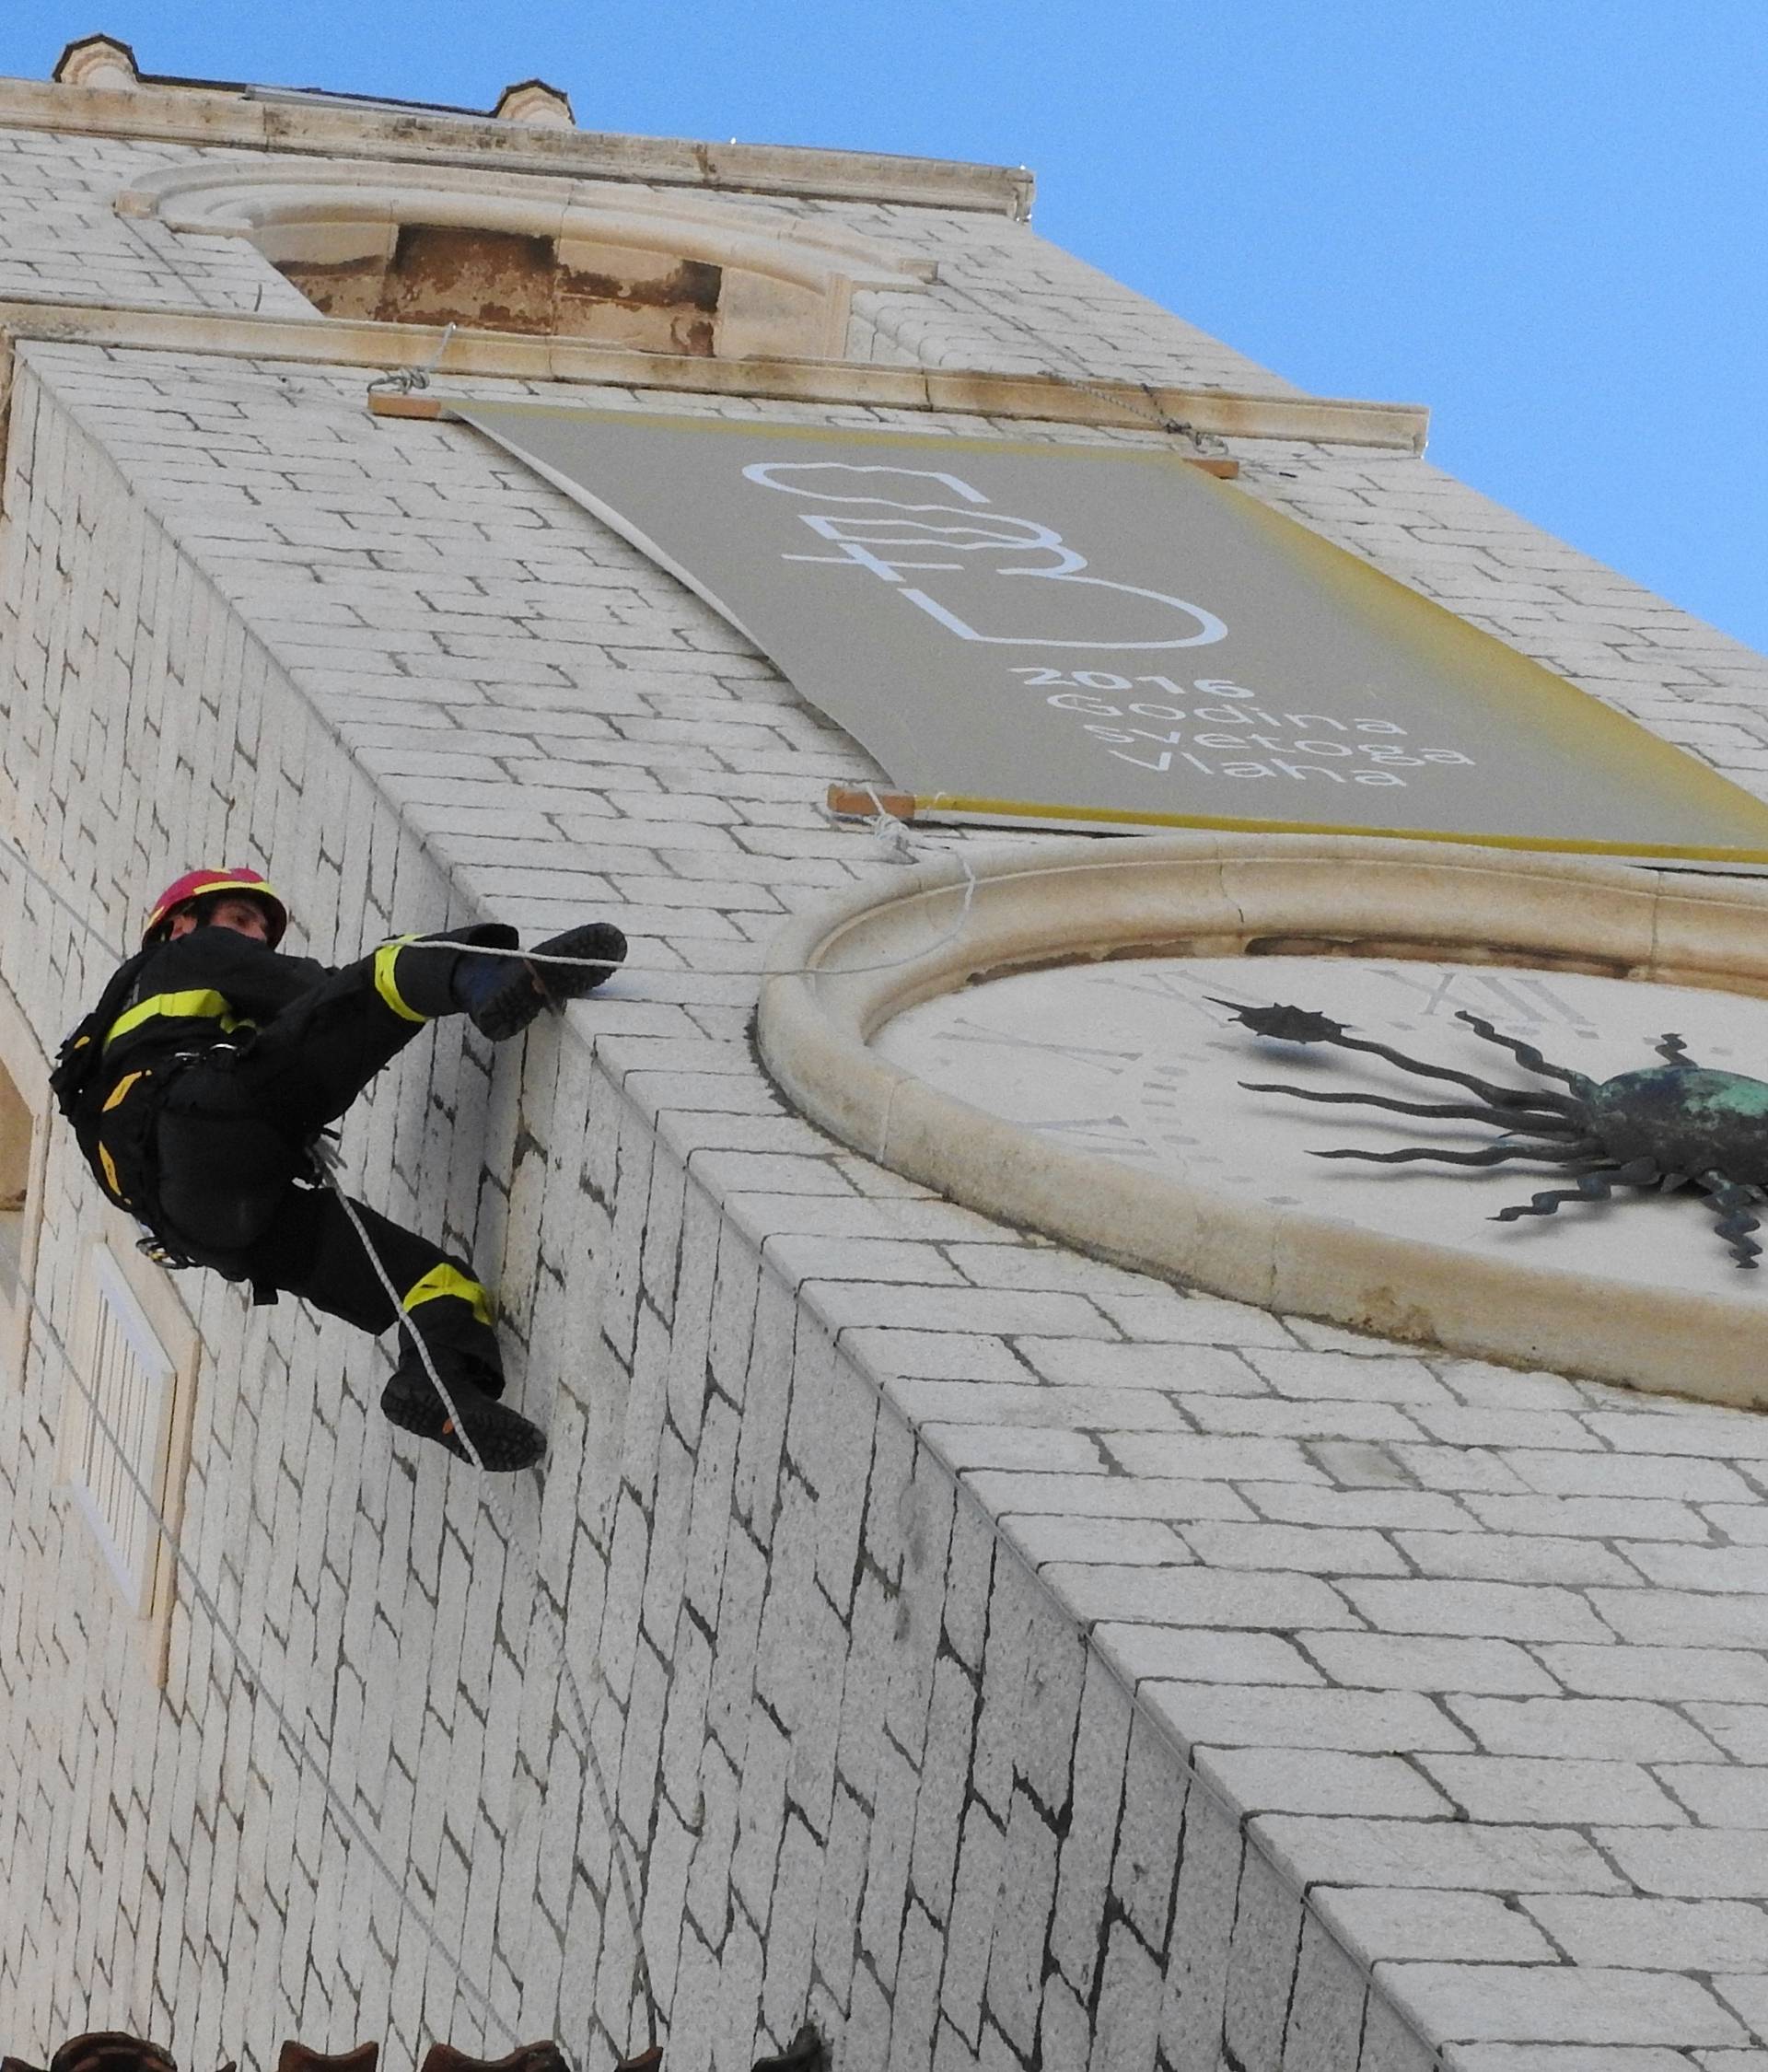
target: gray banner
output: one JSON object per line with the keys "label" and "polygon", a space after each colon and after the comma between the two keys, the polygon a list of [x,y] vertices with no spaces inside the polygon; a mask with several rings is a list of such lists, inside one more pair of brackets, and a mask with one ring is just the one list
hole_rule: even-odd
{"label": "gray banner", "polygon": [[1546,669],[1249,496],[1165,453],[660,416],[552,404],[455,402],[450,407],[642,548],[738,626],[927,809],[1035,819],[1362,831],[1626,854],[1768,861],[1768,807]]}

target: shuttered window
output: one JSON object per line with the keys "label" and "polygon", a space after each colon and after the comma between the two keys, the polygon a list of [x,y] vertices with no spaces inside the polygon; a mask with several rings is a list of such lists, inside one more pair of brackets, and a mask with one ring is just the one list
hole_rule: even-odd
{"label": "shuttered window", "polygon": [[0,1065],[0,1303],[9,1307],[17,1301],[21,1285],[27,1203],[30,1173],[34,1118],[5,1065]]}
{"label": "shuttered window", "polygon": [[65,1459],[68,1484],[76,1506],[88,1524],[128,1609],[140,1617],[151,1614],[159,1545],[153,1512],[164,1505],[176,1379],[176,1366],[162,1345],[108,1248],[98,1244],[89,1252],[77,1383],[71,1381]]}

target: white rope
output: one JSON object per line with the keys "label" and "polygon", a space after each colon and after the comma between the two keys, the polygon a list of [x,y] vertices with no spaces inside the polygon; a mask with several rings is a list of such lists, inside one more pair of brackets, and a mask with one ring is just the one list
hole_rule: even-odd
{"label": "white rope", "polygon": [[[149,1490],[34,1288],[25,1290],[27,1301],[156,1531],[188,1583],[192,1597],[227,1647],[242,1682],[264,1702],[296,1758],[316,1775],[351,1838],[359,1844],[433,1948],[449,1963],[456,1986],[513,2046],[521,2035],[497,2010],[486,1994],[464,1976],[458,1952],[447,1942],[431,1916],[410,1898],[409,1878],[396,1872],[331,1776],[329,1759],[318,1753],[272,1690],[263,1671],[246,1653],[234,1628]],[[658,2015],[638,1906],[622,1844],[624,1835],[617,1822],[592,1737],[590,1717],[566,1648],[564,1624],[541,1586],[538,1568],[509,1519],[508,1547],[529,1589],[531,1602],[552,1623],[553,1657],[576,1719],[587,1766],[606,1826],[634,1948],[634,1976],[646,2005],[649,2044],[657,2041]],[[398,1300],[370,1239],[333,1172],[322,1162],[320,1169],[339,1197],[384,1288]],[[413,1334],[425,1366],[446,1403],[449,1397],[422,1340]],[[463,1443],[472,1444],[462,1427]]]}
{"label": "white rope", "polygon": [[[589,1717],[568,1659],[563,1620],[555,1620],[554,1650],[558,1667],[571,1697],[582,1734],[585,1753],[610,1838],[635,1948],[635,1970],[646,2005],[650,2043],[657,2043],[657,2017],[640,1915],[621,1844],[621,1834],[593,1743]],[[408,1311],[401,1307],[400,1296],[335,1170],[335,1154],[328,1147],[316,1165],[348,1216],[378,1282],[395,1307],[401,1326],[414,1345],[428,1376],[447,1407],[474,1467],[483,1472],[483,1464],[445,1385],[429,1349]],[[513,1518],[509,1521],[508,1547],[525,1570],[533,1605],[552,1617],[552,1607],[541,1587],[538,1570],[520,1543]]]}
{"label": "white rope", "polygon": [[[512,2045],[520,2036],[495,2010],[486,1995],[466,1982],[458,1960],[428,1916],[410,1902],[404,1879],[397,1877],[285,1711],[272,1695],[261,1670],[247,1658],[232,1628],[134,1465],[33,1288],[26,1291],[28,1300],[179,1569],[189,1578],[192,1595],[227,1643],[245,1682],[262,1694],[299,1760],[313,1769],[353,1837],[358,1840],[436,1950],[451,1963],[456,1982]],[[649,2044],[657,2041],[658,2016],[639,1911],[622,1845],[622,1837],[593,1742],[589,1714],[568,1654],[564,1627],[541,1586],[537,1566],[519,1540],[511,1518],[507,1545],[526,1577],[533,1604],[553,1621],[553,1656],[577,1720],[585,1755],[610,1840],[635,1952],[634,1975],[646,2004]],[[448,1414],[473,1467],[484,1473],[483,1461],[429,1350],[387,1272],[355,1205],[338,1179],[336,1151],[321,1137],[310,1147],[316,1170],[338,1199]],[[40,886],[113,956],[121,955],[99,928],[32,865],[27,856],[4,835],[1,844]]]}
{"label": "white rope", "polygon": [[[521,2035],[497,2010],[488,1995],[466,1977],[457,1950],[450,1947],[429,1914],[411,1898],[408,1877],[396,1871],[331,1776],[329,1756],[317,1752],[287,1709],[275,1696],[262,1668],[247,1655],[239,1637],[145,1484],[34,1288],[24,1290],[31,1310],[78,1392],[160,1540],[187,1582],[192,1598],[223,1640],[242,1681],[267,1707],[297,1760],[313,1772],[352,1840],[357,1842],[430,1944],[449,1965],[456,1987],[513,2046]],[[650,2044],[657,2041],[658,2016],[638,1909],[617,1822],[593,1740],[588,1711],[568,1655],[563,1623],[541,1589],[536,1566],[510,1520],[508,1546],[529,1588],[532,1603],[552,1623],[554,1658],[576,1718],[585,1756],[606,1826],[635,1952],[634,1974],[646,2005]],[[341,1197],[377,1274],[392,1293],[371,1241],[333,1175],[325,1175]],[[420,1349],[445,1400],[447,1394],[419,1339]]]}
{"label": "white rope", "polygon": [[[855,975],[899,968],[937,952],[958,938],[968,924],[979,884],[965,844],[942,843],[913,832],[903,821],[887,810],[876,787],[869,782],[862,786],[877,810],[866,823],[875,836],[913,866],[932,857],[955,859],[964,876],[964,888],[959,914],[946,931],[934,942],[904,956],[871,964],[840,967],[839,972],[826,975]],[[802,967],[794,972],[776,975],[825,976],[822,967]],[[825,818],[839,825],[839,817],[824,809]]]}
{"label": "white rope", "polygon": [[[868,784],[863,787],[878,807],[878,813],[860,823],[908,862],[916,863],[936,857],[956,860],[964,877],[964,886],[959,915],[931,944],[902,955],[873,962],[836,967],[807,965],[756,975],[760,977],[837,977],[866,975],[905,967],[944,949],[960,935],[969,920],[979,883],[963,844],[946,844],[913,832],[882,807],[876,788]],[[611,965],[607,958],[576,957],[541,950],[460,944],[473,955],[563,968],[666,977],[680,977],[682,966],[652,966],[622,959]],[[86,914],[33,866],[22,848],[0,834],[0,847],[20,864],[29,876],[121,962],[124,955]],[[844,817],[827,814],[836,825]]]}
{"label": "white rope", "polygon": [[[577,1720],[589,1773],[610,1840],[611,1854],[634,1947],[634,1974],[646,2005],[648,2047],[655,2047],[658,2040],[658,2012],[644,1936],[642,1918],[622,1842],[622,1835],[594,1746],[589,1714],[569,1659],[563,1614],[553,1612],[549,1594],[542,1590],[536,1564],[516,1535],[512,1523],[509,1545],[526,1577],[534,1604],[544,1607],[553,1628],[552,1654]],[[599,1655],[594,1658],[595,1682],[606,1689]]]}
{"label": "white rope", "polygon": [[[963,876],[963,890],[957,917],[935,940],[903,955],[861,964],[806,965],[766,972],[767,978],[859,976],[900,969],[940,951],[961,936],[970,919],[980,883],[964,844],[944,843],[916,832],[885,807],[875,786],[868,782],[860,786],[870,798],[877,811],[859,822],[906,864],[916,865],[934,859],[956,861]],[[607,959],[580,958],[533,949],[486,948],[471,944],[471,954],[505,958],[524,963],[601,971],[610,970]],[[623,972],[674,972],[679,967],[648,967],[622,961],[616,968]],[[823,807],[824,818],[837,827],[855,816],[839,815]]]}
{"label": "white rope", "polygon": [[[657,2040],[658,2016],[639,1905],[620,1823],[594,1746],[589,1709],[570,1660],[563,1616],[556,1613],[511,1519],[507,1544],[527,1579],[532,1605],[553,1627],[552,1651],[581,1733],[586,1759],[604,1822],[634,1947],[634,1976],[644,2000],[651,2045]],[[33,1293],[32,1304],[180,1568],[191,1578],[193,1595],[226,1638],[242,1672],[264,1696],[298,1753],[317,1767],[328,1796],[409,1909],[403,1882],[393,1872],[247,1659],[212,1597],[134,1469]],[[485,1473],[482,1456],[430,1350],[381,1261],[360,1215],[338,1178],[335,1153],[321,1142],[313,1147],[315,1169],[337,1198],[425,1372],[472,1467]],[[933,856],[953,856],[964,875],[958,915],[933,943],[901,956],[843,969],[842,976],[898,969],[947,947],[967,927],[978,888],[976,873],[961,845],[948,845],[916,836],[885,809],[875,787],[867,786],[877,814],[864,823],[878,839],[911,864]],[[100,927],[42,873],[17,844],[0,834],[0,844],[31,879],[120,962],[122,955]],[[471,954],[503,957],[527,964],[606,972],[608,960],[551,952],[462,945]],[[453,1963],[457,1982],[512,2043],[518,2039],[477,1987],[469,1987],[433,1922],[413,1908],[430,1942]],[[808,966],[776,976],[826,976],[821,967]],[[652,967],[658,975],[672,975],[680,967]],[[597,1658],[597,1681],[605,1689]]]}
{"label": "white rope", "polygon": [[92,921],[82,910],[33,865],[24,850],[6,835],[0,835],[0,846],[23,867],[28,876],[67,913],[120,963],[126,954],[113,944],[104,930]]}
{"label": "white rope", "polygon": [[316,1752],[289,1711],[275,1696],[262,1669],[247,1655],[238,1635],[159,1507],[33,1286],[22,1290],[34,1315],[110,1448],[122,1473],[186,1581],[192,1599],[223,1640],[242,1682],[266,1706],[296,1759],[316,1776],[342,1825],[392,1889],[403,1911],[415,1922],[430,1945],[449,1966],[456,1986],[489,2023],[514,2046],[520,2035],[497,2010],[487,1995],[464,1975],[458,1951],[451,1948],[429,1914],[411,1898],[408,1877],[396,1872],[330,1775],[330,1758]]}
{"label": "white rope", "polygon": [[334,1193],[360,1241],[382,1288],[392,1305],[398,1324],[416,1351],[426,1374],[447,1411],[456,1437],[460,1440],[473,1467],[484,1473],[484,1463],[428,1346],[375,1249],[355,1205],[342,1186],[335,1169],[338,1153],[321,1137],[307,1147],[315,1169]]}

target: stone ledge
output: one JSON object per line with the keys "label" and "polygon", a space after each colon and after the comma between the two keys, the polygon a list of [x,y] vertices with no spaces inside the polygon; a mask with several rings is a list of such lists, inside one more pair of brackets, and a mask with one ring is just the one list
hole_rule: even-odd
{"label": "stone ledge", "polygon": [[352,156],[419,164],[488,167],[719,190],[967,209],[1029,220],[1034,180],[1027,169],[810,147],[639,137],[412,109],[368,107],[294,93],[145,85],[126,89],[0,79],[0,126],[276,152]]}
{"label": "stone ledge", "polygon": [[1350,400],[1263,395],[1101,379],[1080,383],[1059,377],[803,359],[737,360],[652,354],[560,339],[364,321],[206,311],[17,297],[0,301],[0,407],[9,382],[12,343],[23,340],[385,370],[436,369],[446,344],[447,376],[554,382],[970,414],[1156,432],[1152,413],[1216,436],[1424,452],[1429,415],[1423,406]]}

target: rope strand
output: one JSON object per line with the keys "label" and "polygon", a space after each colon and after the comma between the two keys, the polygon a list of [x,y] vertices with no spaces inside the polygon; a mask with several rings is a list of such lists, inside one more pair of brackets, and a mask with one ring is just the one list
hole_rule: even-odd
{"label": "rope strand", "polygon": [[[45,1338],[84,1402],[120,1470],[189,1589],[191,1597],[220,1636],[243,1683],[264,1702],[296,1761],[315,1775],[343,1828],[365,1853],[433,1949],[449,1964],[456,1985],[482,2017],[514,2047],[521,2035],[497,2010],[488,1995],[466,1977],[457,1950],[450,1947],[429,1913],[411,1898],[408,1855],[404,1872],[397,1872],[331,1775],[329,1758],[317,1752],[288,1709],[277,1699],[262,1669],[249,1657],[236,1631],[143,1478],[34,1287],[22,1290]],[[622,1838],[591,1733],[589,1711],[570,1659],[563,1623],[541,1589],[535,1562],[515,1531],[513,1518],[507,1520],[509,1550],[530,1591],[531,1603],[552,1625],[552,1656],[576,1717],[586,1760],[606,1826],[635,1952],[635,1982],[645,2002],[649,2044],[657,2043],[659,2017],[637,1903],[622,1844]],[[398,1299],[374,1247],[334,1173],[321,1166],[326,1180],[336,1190],[379,1279]],[[421,1340],[413,1337],[445,1403],[448,1394]]]}
{"label": "rope strand", "polygon": [[[563,1621],[558,1624],[555,1648],[559,1669],[571,1696],[583,1735],[585,1753],[609,1833],[636,1952],[635,1970],[646,2006],[650,2043],[656,2043],[658,2022],[640,1915],[620,1843],[621,1835],[593,1743],[588,1714],[568,1659]],[[327,1146],[325,1156],[317,1161],[319,1171],[336,1195],[358,1238],[374,1274],[397,1310],[400,1326],[415,1348],[428,1377],[442,1399],[475,1468],[483,1473],[483,1464],[458,1413],[431,1353],[409,1312],[401,1306],[399,1294],[335,1169],[335,1156]],[[535,1605],[544,1604],[537,1569],[531,1565],[516,1534],[511,1519],[508,1545],[525,1568]]]}
{"label": "rope strand", "polygon": [[[351,1836],[362,1846],[436,1950],[450,1962],[457,1985],[511,2043],[519,2038],[480,1989],[470,1985],[433,1920],[412,1903],[406,1888],[337,1787],[244,1649],[127,1454],[33,1289],[29,1291],[30,1307],[87,1403],[121,1468],[198,1603],[225,1641],[244,1682],[262,1694],[296,1757],[313,1769]],[[594,1742],[590,1711],[570,1659],[564,1624],[540,1583],[537,1566],[515,1531],[512,1517],[506,1542],[529,1589],[531,1606],[552,1625],[552,1652],[581,1734],[587,1764],[606,1829],[634,1950],[634,1980],[644,2001],[650,2046],[657,2043],[659,2020],[633,1868]],[[311,1149],[315,1171],[335,1193],[472,1467],[483,1473],[484,1462],[432,1353],[407,1310],[339,1176],[336,1152],[320,1139]],[[964,846],[918,838],[885,809],[874,786],[866,786],[878,812],[865,824],[877,838],[911,864],[933,855],[955,856],[964,880],[957,916],[931,945],[905,955],[843,969],[842,976],[900,969],[956,941],[969,923],[979,883]],[[99,925],[34,865],[20,844],[0,834],[0,846],[41,889],[119,962],[123,954]],[[605,960],[543,951],[474,947],[472,954],[504,957],[530,965],[603,971]],[[777,976],[823,976],[820,967],[805,966]],[[595,1682],[605,1692],[599,1657],[595,1664]],[[651,967],[660,976],[678,968]]]}
{"label": "rope strand", "polygon": [[[958,937],[968,922],[980,882],[963,844],[941,843],[912,832],[879,805],[878,815],[863,824],[911,863],[948,856],[958,863],[965,881],[959,916],[931,944],[897,957],[834,969],[818,965],[805,965],[755,976],[808,978],[866,975],[903,968],[942,949]],[[10,856],[45,892],[121,963],[125,953],[41,871],[16,843],[0,834],[0,850]],[[607,971],[607,959],[581,958],[538,950],[472,945],[471,954],[564,968]],[[653,966],[622,960],[616,969],[626,974],[680,977],[683,966]],[[877,788],[869,784],[862,787],[878,803]]]}
{"label": "rope strand", "polygon": [[417,1926],[429,1944],[449,1965],[456,1985],[487,2022],[513,2045],[520,2042],[518,2031],[499,2013],[486,1994],[464,1975],[458,1951],[450,1947],[429,1913],[410,1897],[408,1852],[404,1875],[396,1871],[332,1777],[329,1755],[319,1755],[286,1706],[278,1700],[262,1669],[247,1654],[239,1637],[145,1484],[53,1321],[32,1287],[22,1289],[36,1320],[110,1449],[120,1470],[188,1586],[191,1596],[225,1645],[242,1683],[265,1705],[296,1760],[314,1774],[343,1827],[394,1892],[401,1908]]}

